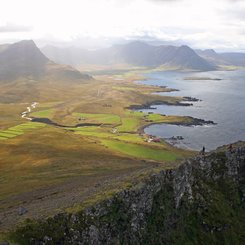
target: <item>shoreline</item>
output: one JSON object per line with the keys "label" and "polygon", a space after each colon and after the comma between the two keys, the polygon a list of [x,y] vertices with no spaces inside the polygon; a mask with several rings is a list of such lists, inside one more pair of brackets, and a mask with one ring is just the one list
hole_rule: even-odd
{"label": "shoreline", "polygon": [[141,134],[146,134],[144,130],[149,127],[153,125],[159,125],[163,124],[170,125],[183,126],[188,127],[197,126],[212,125],[216,125],[218,124],[210,120],[206,121],[207,120],[192,117],[188,116],[184,117],[182,117],[190,120],[189,122],[185,121],[181,122],[155,122],[144,125],[139,128],[138,131]]}
{"label": "shoreline", "polygon": [[[203,101],[200,99],[198,99],[194,97],[188,96],[183,96],[182,98],[181,96],[181,101],[169,102],[161,100],[153,100],[153,101],[142,104],[137,105],[132,104],[124,109],[135,110],[154,109],[156,108],[152,107],[152,106],[156,105],[183,106],[193,106],[193,104],[187,102],[194,102]],[[158,90],[153,92],[152,94],[160,94],[160,95],[158,96],[164,97],[164,95],[161,95],[161,93],[169,93],[173,92],[180,91],[179,89],[171,88],[167,86],[161,85],[151,85],[143,83],[138,83],[141,81],[146,81],[148,80],[145,76],[144,78],[132,80],[134,81],[131,81],[137,85],[141,85],[148,86],[154,88],[165,89],[165,91]],[[174,98],[180,98],[177,96],[170,96]]]}

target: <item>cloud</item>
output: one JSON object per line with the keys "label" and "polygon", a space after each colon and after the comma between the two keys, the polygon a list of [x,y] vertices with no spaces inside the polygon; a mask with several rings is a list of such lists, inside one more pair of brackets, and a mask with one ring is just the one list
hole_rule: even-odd
{"label": "cloud", "polygon": [[25,26],[13,24],[11,23],[7,23],[7,24],[0,26],[0,33],[9,33],[24,32],[28,32],[32,31],[33,28],[29,26]]}
{"label": "cloud", "polygon": [[[147,1],[155,3],[172,3],[185,1],[188,2],[195,2],[192,0],[147,0]],[[244,1],[245,0],[218,0],[221,2],[225,2],[236,3]],[[198,0],[194,0],[196,1]]]}
{"label": "cloud", "polygon": [[172,3],[181,2],[184,0],[146,0],[153,3],[161,3],[159,4],[163,3],[161,4],[166,3]]}
{"label": "cloud", "polygon": [[[234,46],[241,47],[245,47],[245,36],[243,33],[245,21],[244,13],[245,9],[245,0],[145,0],[75,0],[67,1],[55,0],[51,1],[47,0],[39,0],[35,1],[31,0],[9,0],[4,2],[0,9],[0,43],[9,39],[33,39],[38,40],[42,39],[59,40],[62,42],[68,42],[83,36],[82,42],[90,45],[95,43],[88,38],[111,38],[115,39],[120,38],[124,39],[137,37],[153,42],[177,42],[190,43],[194,46],[223,48],[229,46],[233,48]],[[158,40],[151,40],[151,36],[157,39]],[[80,44],[80,38],[75,43]],[[56,10],[59,5],[59,11]],[[42,16],[45,12],[45,18]]]}
{"label": "cloud", "polygon": [[243,21],[245,20],[245,16],[244,14],[245,8],[240,8],[242,9],[237,9],[229,11],[229,12],[227,11],[226,15],[236,19],[237,20],[243,20]]}

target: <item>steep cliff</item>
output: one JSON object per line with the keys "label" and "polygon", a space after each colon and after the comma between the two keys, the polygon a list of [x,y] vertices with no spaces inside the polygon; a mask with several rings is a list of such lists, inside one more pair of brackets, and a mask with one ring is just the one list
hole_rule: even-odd
{"label": "steep cliff", "polygon": [[245,151],[244,144],[240,143],[230,152],[220,149],[205,156],[199,156],[186,160],[178,169],[163,170],[151,176],[133,188],[122,191],[112,197],[96,205],[74,214],[63,213],[43,221],[27,223],[25,227],[20,228],[12,235],[12,239],[21,244],[149,244],[244,244],[245,238]]}

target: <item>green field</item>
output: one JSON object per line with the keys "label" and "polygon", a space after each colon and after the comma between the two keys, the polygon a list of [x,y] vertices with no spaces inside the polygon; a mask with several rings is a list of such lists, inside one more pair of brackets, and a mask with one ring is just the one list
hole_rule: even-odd
{"label": "green field", "polygon": [[108,131],[103,129],[103,128],[92,126],[88,127],[83,127],[79,128],[71,129],[72,130],[76,133],[75,134],[83,136],[89,136],[97,138],[105,138],[110,137],[113,135]]}
{"label": "green field", "polygon": [[133,118],[133,117],[131,118],[122,118],[122,125],[118,127],[118,131],[121,132],[135,132],[137,129],[138,124],[139,126],[138,122],[138,118]]}
{"label": "green field", "polygon": [[175,153],[168,150],[160,149],[156,149],[141,145],[128,143],[112,140],[102,140],[102,144],[110,149],[114,150],[121,153],[134,157],[144,159],[159,161],[176,161],[180,156]]}
{"label": "green field", "polygon": [[147,138],[139,135],[140,134],[131,134],[125,133],[123,134],[113,135],[112,138],[115,139],[122,141],[134,143],[143,143],[145,138]]}
{"label": "green field", "polygon": [[29,130],[38,129],[46,126],[45,125],[45,124],[34,122],[29,122],[21,124],[20,124],[16,126],[8,128],[8,129],[0,131],[0,140],[5,140],[13,138],[24,134],[25,133],[31,131]]}
{"label": "green field", "polygon": [[120,117],[118,115],[108,114],[97,114],[79,113],[73,113],[73,115],[79,118],[81,119],[79,120],[84,120],[96,123],[107,124],[119,124],[120,122]]}
{"label": "green field", "polygon": [[34,117],[43,118],[47,118],[52,116],[52,110],[50,109],[45,109],[47,110],[38,111],[31,113],[30,116]]}

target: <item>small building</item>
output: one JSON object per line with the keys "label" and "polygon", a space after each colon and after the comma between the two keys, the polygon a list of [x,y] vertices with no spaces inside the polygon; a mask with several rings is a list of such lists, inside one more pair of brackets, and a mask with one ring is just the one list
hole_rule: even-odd
{"label": "small building", "polygon": [[159,138],[153,138],[152,141],[156,143],[160,143],[161,141],[161,139]]}

